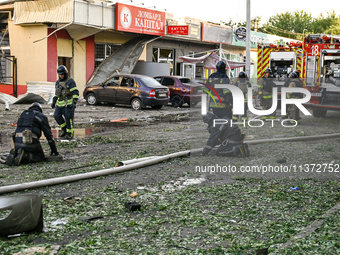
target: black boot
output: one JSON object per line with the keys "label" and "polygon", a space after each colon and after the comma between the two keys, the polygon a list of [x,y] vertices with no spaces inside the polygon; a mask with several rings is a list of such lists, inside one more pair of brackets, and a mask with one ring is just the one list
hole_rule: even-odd
{"label": "black boot", "polygon": [[22,148],[19,148],[17,152],[17,154],[14,160],[14,165],[17,166],[21,164],[23,162],[28,160],[29,153],[25,152]]}
{"label": "black boot", "polygon": [[249,157],[250,156],[250,152],[248,146],[248,144],[247,143],[243,143],[243,149],[245,153],[245,157]]}
{"label": "black boot", "polygon": [[67,136],[66,134],[65,139],[67,139],[71,140],[73,137],[73,133],[69,132],[67,132]]}
{"label": "black boot", "polygon": [[16,156],[16,151],[15,149],[11,149],[9,155],[7,157],[6,162],[5,164],[9,166],[12,166],[14,162],[14,160]]}
{"label": "black boot", "polygon": [[66,127],[64,127],[62,128],[63,132],[63,133],[59,135],[59,138],[65,138],[67,134]]}

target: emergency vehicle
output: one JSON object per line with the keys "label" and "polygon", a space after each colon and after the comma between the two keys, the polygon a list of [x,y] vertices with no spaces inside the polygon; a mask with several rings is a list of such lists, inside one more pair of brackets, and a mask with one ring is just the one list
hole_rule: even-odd
{"label": "emergency vehicle", "polygon": [[[284,44],[284,42],[273,43],[267,44],[258,44],[258,48],[257,77],[258,80],[264,76],[264,71],[268,68],[270,68],[274,74],[280,69],[286,69],[288,73],[293,70],[298,70],[301,74],[302,67],[303,53],[302,42],[298,41],[296,42],[292,42]],[[279,83],[278,85],[283,85],[284,82]],[[278,80],[284,80],[283,78]]]}
{"label": "emergency vehicle", "polygon": [[271,52],[294,52],[291,68],[300,72],[300,78],[302,79],[305,89],[308,89],[311,93],[311,101],[303,105],[311,108],[315,117],[322,117],[326,116],[327,110],[340,110],[340,36],[334,36],[322,34],[310,34],[304,38],[303,42],[291,42],[285,45],[279,45],[275,44],[263,45],[258,45],[258,62],[257,77],[258,79],[262,77],[266,68],[271,68],[270,63]]}

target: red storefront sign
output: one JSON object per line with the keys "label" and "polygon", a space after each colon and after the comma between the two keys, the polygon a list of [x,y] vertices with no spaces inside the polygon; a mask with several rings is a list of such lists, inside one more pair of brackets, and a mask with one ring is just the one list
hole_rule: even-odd
{"label": "red storefront sign", "polygon": [[185,26],[168,26],[168,34],[187,35],[188,35],[189,30],[188,25],[183,25]]}
{"label": "red storefront sign", "polygon": [[163,12],[127,5],[119,3],[116,3],[116,30],[137,33],[156,35],[160,35],[161,36],[165,35],[165,13]]}

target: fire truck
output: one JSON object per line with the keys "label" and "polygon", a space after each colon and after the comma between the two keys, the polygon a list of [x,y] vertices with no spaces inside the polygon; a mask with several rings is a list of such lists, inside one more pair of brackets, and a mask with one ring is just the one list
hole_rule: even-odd
{"label": "fire truck", "polygon": [[292,42],[281,46],[276,44],[262,45],[258,45],[258,66],[257,75],[258,79],[262,77],[266,68],[271,68],[270,63],[270,52],[294,52],[294,56],[292,62],[291,67],[295,70],[299,71],[305,88],[311,92],[311,100],[303,106],[311,108],[315,117],[322,117],[326,116],[327,110],[340,110],[340,36],[334,36],[322,34],[310,34],[304,38],[303,42]]}
{"label": "fire truck", "polygon": [[277,85],[283,85],[284,83],[285,77],[276,77],[283,73],[278,71],[283,70],[286,77],[290,71],[295,70],[299,71],[301,74],[302,67],[303,53],[302,42],[298,41],[296,42],[285,43],[283,42],[279,42],[275,44],[274,43],[258,44],[258,58],[257,79],[259,80],[264,74],[265,69],[270,68],[277,79]]}

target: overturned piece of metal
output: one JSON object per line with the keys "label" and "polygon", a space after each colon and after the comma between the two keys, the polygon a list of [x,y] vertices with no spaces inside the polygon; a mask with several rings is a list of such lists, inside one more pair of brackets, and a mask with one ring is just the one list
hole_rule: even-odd
{"label": "overturned piece of metal", "polygon": [[43,228],[43,219],[42,200],[43,196],[31,194],[21,195],[12,196],[0,197],[0,236],[4,236],[16,234],[24,232],[41,232]]}
{"label": "overturned piece of metal", "polygon": [[79,221],[89,222],[94,220],[103,218],[103,216],[99,216],[95,215],[97,216],[90,216],[78,218]]}
{"label": "overturned piece of metal", "polygon": [[141,210],[141,205],[136,202],[125,202],[125,207],[131,211],[134,211]]}
{"label": "overturned piece of metal", "polygon": [[45,158],[47,162],[56,161],[62,161],[63,159],[62,155],[58,154],[60,155],[55,156],[55,155],[45,157]]}

